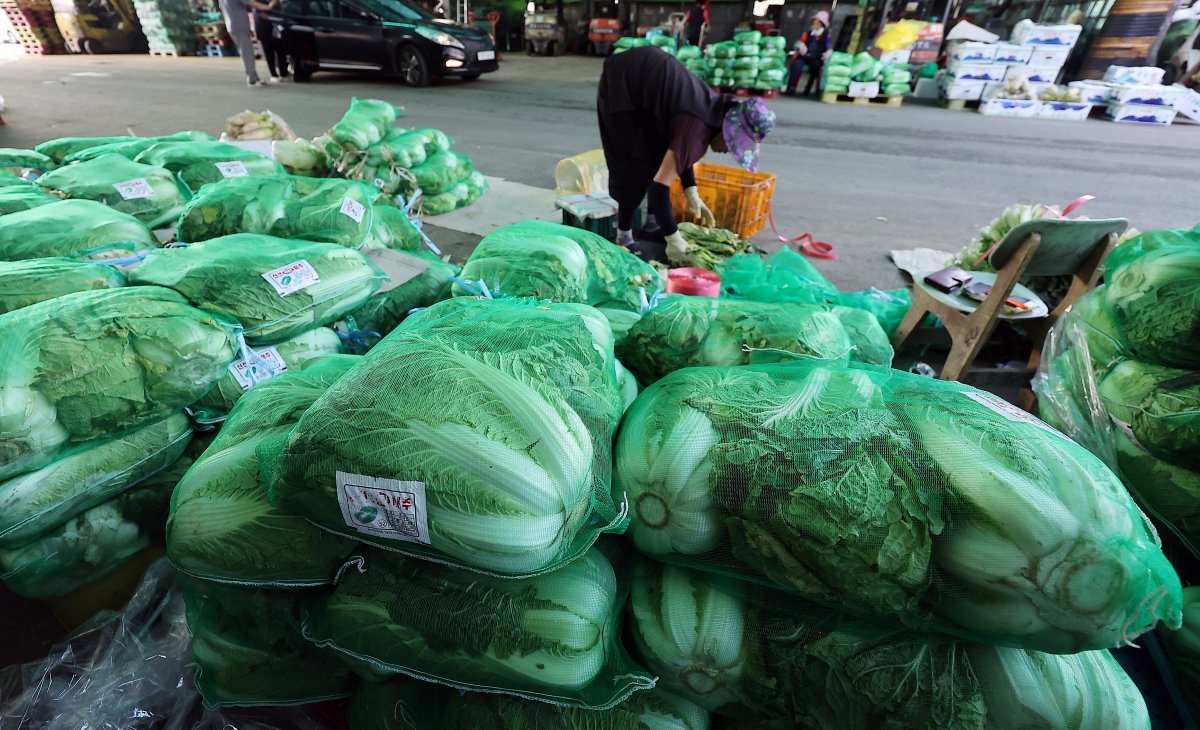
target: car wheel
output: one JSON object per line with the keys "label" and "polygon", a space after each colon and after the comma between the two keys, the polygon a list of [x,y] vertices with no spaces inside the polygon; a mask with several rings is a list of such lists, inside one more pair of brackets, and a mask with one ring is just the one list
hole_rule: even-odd
{"label": "car wheel", "polygon": [[411,46],[406,46],[399,52],[398,68],[405,83],[414,87],[423,87],[430,84],[430,75],[428,65],[422,54],[415,48]]}
{"label": "car wheel", "polygon": [[307,82],[311,79],[312,71],[306,65],[303,59],[295,55],[291,55],[288,60],[292,70],[292,77],[294,82],[301,83]]}
{"label": "car wheel", "polygon": [[82,42],[82,52],[89,55],[95,55],[101,52],[101,48],[99,43],[92,39],[84,39]]}

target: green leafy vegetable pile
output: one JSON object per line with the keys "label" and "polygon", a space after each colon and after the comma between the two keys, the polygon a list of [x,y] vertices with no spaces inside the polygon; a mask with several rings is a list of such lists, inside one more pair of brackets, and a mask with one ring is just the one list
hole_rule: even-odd
{"label": "green leafy vegetable pile", "polygon": [[59,198],[45,192],[29,183],[21,185],[12,185],[0,187],[0,216],[27,210],[59,201]]}
{"label": "green leafy vegetable pile", "polygon": [[165,168],[176,174],[181,182],[191,191],[197,191],[205,184],[219,181],[231,177],[279,175],[284,172],[282,166],[267,156],[235,145],[222,142],[194,141],[170,141],[158,143],[141,152],[134,158],[136,162]]}
{"label": "green leafy vegetable pile", "polygon": [[60,168],[38,178],[36,184],[43,189],[65,198],[92,200],[133,216],[150,228],[171,227],[181,214],[189,196],[181,187],[172,173],[162,167],[134,162],[118,154],[107,154],[81,163]]}
{"label": "green leafy vegetable pile", "polygon": [[183,131],[168,135],[145,137],[116,138],[108,142],[101,142],[102,138],[67,138],[77,148],[63,158],[62,165],[68,165],[88,161],[107,154],[117,154],[131,161],[148,148],[163,142],[192,141],[213,141],[212,137],[205,133],[196,131]]}
{"label": "green leafy vegetable pile", "polygon": [[0,216],[0,260],[12,261],[52,257],[65,257],[82,260],[111,262],[115,265],[127,265],[135,262],[160,245],[151,229],[134,217],[103,204],[87,200],[65,200],[23,211]]}
{"label": "green leafy vegetable pile", "polygon": [[679,232],[688,244],[687,250],[681,254],[668,250],[671,265],[682,267],[696,267],[708,270],[715,270],[726,259],[739,254],[753,253],[757,250],[750,241],[742,239],[732,232],[721,228],[705,227],[687,222],[679,223]]}
{"label": "green leafy vegetable pile", "polygon": [[70,259],[50,257],[8,262],[0,260],[0,314],[16,310],[43,301],[74,292],[117,288],[125,286],[127,277],[118,269],[104,264]]}
{"label": "green leafy vegetable pile", "polygon": [[388,259],[401,261],[408,270],[420,272],[397,286],[394,281],[386,285],[353,312],[352,318],[357,329],[386,335],[399,326],[412,310],[427,307],[449,297],[453,278],[461,272],[458,266],[441,260],[425,251],[420,251],[410,254],[398,251],[391,251]]}
{"label": "green leafy vegetable pile", "polygon": [[83,150],[103,145],[136,141],[138,137],[128,136],[110,136],[108,137],[64,137],[46,141],[36,146],[35,151],[45,155],[58,164],[63,163],[64,159],[73,154]]}

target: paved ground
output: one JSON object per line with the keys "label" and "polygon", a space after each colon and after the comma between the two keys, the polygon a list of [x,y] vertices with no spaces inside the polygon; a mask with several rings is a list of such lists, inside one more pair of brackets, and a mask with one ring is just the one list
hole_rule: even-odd
{"label": "paved ground", "polygon": [[[1009,202],[1065,202],[1087,192],[1099,197],[1085,209],[1092,216],[1121,215],[1140,228],[1192,226],[1199,220],[1196,181],[1200,165],[1200,127],[1180,124],[1167,129],[1131,127],[1096,120],[1082,123],[990,118],[910,102],[900,109],[825,105],[802,99],[782,99],[775,103],[780,125],[765,148],[764,168],[780,176],[775,199],[776,222],[786,236],[808,231],[837,246],[841,259],[821,266],[842,287],[891,286],[900,281],[885,256],[889,249],[923,245],[955,251]],[[553,168],[558,159],[598,146],[593,102],[599,59],[508,57],[499,72],[472,84],[450,83],[414,90],[391,81],[367,76],[320,74],[309,84],[250,90],[242,84],[236,59],[125,57],[20,57],[0,66],[0,93],[8,103],[0,146],[28,146],[50,137],[65,135],[171,132],[185,127],[217,132],[225,116],[245,108],[269,108],[283,115],[303,135],[318,135],[339,118],[352,95],[384,98],[407,107],[407,124],[445,129],[486,174],[537,187],[553,187]]]}

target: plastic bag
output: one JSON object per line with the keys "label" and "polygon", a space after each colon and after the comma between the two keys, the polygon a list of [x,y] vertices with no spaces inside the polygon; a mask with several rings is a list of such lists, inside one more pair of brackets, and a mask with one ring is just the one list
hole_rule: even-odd
{"label": "plastic bag", "polygon": [[57,197],[53,196],[32,185],[0,187],[0,215],[4,215],[18,212],[60,201]]}
{"label": "plastic bag", "polygon": [[[455,298],[416,313],[383,340],[307,410],[279,455],[280,475],[271,485],[272,503],[304,516],[329,530],[384,547],[493,574],[520,576],[544,572],[581,554],[602,531],[621,531],[626,517],[608,493],[611,438],[621,414],[611,333],[604,317],[588,306],[533,301]],[[379,500],[380,489],[396,496],[401,501]]]}
{"label": "plastic bag", "polygon": [[402,110],[392,104],[376,99],[364,99],[352,98],[349,110],[345,114],[329,131],[329,137],[346,150],[355,151],[362,151],[380,142],[392,127]]}
{"label": "plastic bag", "polygon": [[1180,617],[1179,582],[1152,529],[1116,477],[1100,460],[1035,418],[989,394],[961,384],[864,365],[808,360],[737,368],[693,368],[673,373],[645,390],[625,415],[616,449],[614,489],[628,495],[633,512],[629,533],[642,553],[741,579],[757,580],[838,609],[898,620],[911,627],[1055,654],[1117,646],[1162,623],[1175,627]]}
{"label": "plastic bag", "polygon": [[397,259],[411,272],[418,272],[406,281],[389,283],[351,314],[356,329],[386,335],[396,328],[415,309],[428,307],[450,296],[452,281],[461,271],[458,266],[441,260],[425,251],[410,254],[397,251],[388,257],[393,261]]}
{"label": "plastic bag", "polygon": [[597,547],[555,571],[526,579],[488,577],[383,550],[363,548],[361,569],[344,570],[333,593],[314,601],[303,622],[303,636],[319,646],[333,649],[368,677],[383,678],[402,674],[463,689],[510,694],[533,700],[597,710],[613,707],[637,690],[653,687],[654,679],[631,662],[620,646],[621,609],[625,591],[610,560]]}
{"label": "plastic bag", "polygon": [[264,235],[236,234],[182,246],[156,250],[129,274],[130,284],[163,286],[177,291],[196,307],[226,315],[242,324],[247,341],[253,344],[277,343],[333,321],[361,306],[387,277],[357,250],[329,243],[287,240]]}
{"label": "plastic bag", "polygon": [[39,258],[14,262],[0,261],[0,314],[5,313],[74,292],[118,288],[126,285],[126,276],[117,268],[99,263],[62,258]]}
{"label": "plastic bag", "polygon": [[222,142],[173,141],[159,143],[138,154],[134,162],[162,167],[176,174],[192,194],[206,184],[232,177],[279,175],[284,173],[282,166],[266,155]]}
{"label": "plastic bag", "polygon": [[97,202],[85,200],[65,200],[21,212],[0,216],[0,259],[11,261],[51,257],[65,257],[83,260],[108,262],[122,267],[134,264],[159,245],[154,233],[136,218]]}
{"label": "plastic bag", "polygon": [[296,135],[285,120],[269,110],[258,112],[246,110],[225,119],[225,129],[221,139],[246,140],[295,140]]}
{"label": "plastic bag", "polygon": [[118,154],[129,160],[133,159],[144,150],[161,142],[180,141],[213,141],[212,137],[202,132],[194,131],[184,131],[168,135],[147,137],[134,137],[124,140],[103,144],[86,146],[66,156],[62,161],[62,165],[71,165],[76,163],[88,161],[107,154]]}
{"label": "plastic bag", "polygon": [[379,192],[356,181],[281,175],[266,177],[229,178],[203,187],[185,208],[179,222],[178,239],[184,242],[196,242],[238,233],[258,233],[288,239],[298,239],[332,243],[356,249],[366,241],[373,224],[373,203]]}
{"label": "plastic bag", "polygon": [[108,154],[78,164],[66,166],[37,178],[37,186],[66,198],[93,200],[134,216],[152,229],[172,226],[183,211],[188,196],[171,173],[162,167],[137,163],[117,154]]}
{"label": "plastic bag", "polygon": [[32,150],[12,148],[0,148],[0,170],[7,171],[17,175],[23,176],[29,173],[40,175],[56,168],[54,161],[45,155]]}
{"label": "plastic bag", "polygon": [[222,427],[216,439],[181,480],[172,499],[170,516],[166,523],[168,556],[178,570],[204,580],[271,588],[318,586],[332,582],[338,570],[357,545],[356,540],[344,538],[322,529],[299,516],[271,506],[267,493],[267,477],[277,471],[277,463],[260,459],[259,450],[286,439],[305,410],[360,359],[355,355],[321,357],[303,370],[290,371],[254,386],[241,398]]}
{"label": "plastic bag", "polygon": [[61,164],[66,157],[80,151],[102,145],[130,142],[139,138],[131,136],[111,136],[107,137],[64,137],[46,141],[33,148],[39,153],[47,156],[57,164]]}

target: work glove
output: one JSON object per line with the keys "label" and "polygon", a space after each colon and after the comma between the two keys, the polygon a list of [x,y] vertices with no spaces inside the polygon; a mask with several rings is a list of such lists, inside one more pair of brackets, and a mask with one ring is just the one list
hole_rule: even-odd
{"label": "work glove", "polygon": [[616,235],[615,244],[622,247],[629,248],[635,246],[635,241],[632,230],[624,231],[618,230]]}
{"label": "work glove", "polygon": [[700,225],[707,227],[712,227],[716,225],[716,220],[714,215],[700,197],[697,187],[694,186],[685,188],[684,192],[687,203],[687,212],[690,218],[699,221]]}
{"label": "work glove", "polygon": [[689,248],[689,245],[680,233],[677,231],[665,237],[667,246],[666,250],[667,256],[669,262],[682,261]]}

